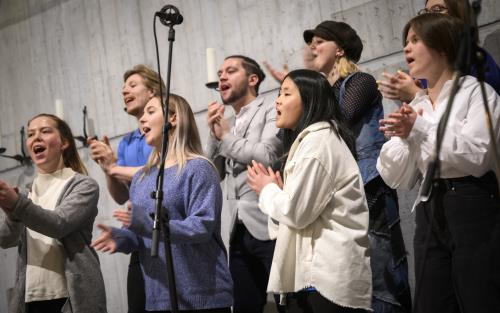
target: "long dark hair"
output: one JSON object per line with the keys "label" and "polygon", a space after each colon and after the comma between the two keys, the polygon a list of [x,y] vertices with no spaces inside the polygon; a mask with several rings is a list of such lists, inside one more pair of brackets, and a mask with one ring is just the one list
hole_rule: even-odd
{"label": "long dark hair", "polygon": [[76,172],[86,175],[88,174],[87,170],[80,157],[77,150],[75,141],[70,127],[65,121],[54,115],[42,113],[35,116],[28,121],[27,125],[29,126],[31,122],[35,119],[39,117],[46,117],[52,119],[56,123],[56,127],[60,134],[61,140],[67,141],[68,147],[64,150],[62,154],[65,167],[70,167]]}
{"label": "long dark hair", "polygon": [[328,122],[331,126],[331,130],[345,142],[350,150],[354,157],[356,157],[355,144],[355,138],[346,126],[342,113],[329,83],[323,74],[312,70],[301,69],[289,72],[285,79],[290,78],[298,88],[302,103],[303,109],[303,114],[299,120],[295,129],[285,129],[283,135],[284,150],[286,154],[297,137],[303,130],[312,124],[323,121]]}

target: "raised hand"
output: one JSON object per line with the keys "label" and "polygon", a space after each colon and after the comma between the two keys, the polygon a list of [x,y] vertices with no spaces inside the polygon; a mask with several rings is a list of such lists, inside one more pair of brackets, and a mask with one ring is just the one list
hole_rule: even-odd
{"label": "raised hand", "polygon": [[207,119],[208,125],[210,129],[210,134],[218,140],[221,140],[225,134],[229,133],[230,129],[229,121],[224,117],[225,110],[224,105],[220,104],[215,101],[209,103],[207,114]]}
{"label": "raised hand", "polygon": [[265,67],[270,73],[273,78],[280,83],[284,80],[285,76],[288,74],[289,70],[288,65],[286,64],[283,65],[282,71],[277,70],[272,67],[267,61],[264,61],[263,63]]}
{"label": "raised hand", "polygon": [[385,98],[407,102],[411,102],[415,96],[416,93],[421,90],[419,80],[415,80],[408,74],[402,71],[398,70],[395,74],[390,74],[386,72],[381,75],[387,80],[381,80],[377,81],[380,91]]}
{"label": "raised hand", "polygon": [[105,135],[102,142],[96,139],[88,139],[88,141],[90,152],[90,156],[93,160],[99,164],[105,173],[108,173],[112,167],[116,166],[117,158],[110,145],[109,138]]}

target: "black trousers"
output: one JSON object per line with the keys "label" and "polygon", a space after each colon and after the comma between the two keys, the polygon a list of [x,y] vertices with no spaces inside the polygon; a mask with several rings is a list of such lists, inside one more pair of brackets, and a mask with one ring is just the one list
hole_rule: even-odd
{"label": "black trousers", "polygon": [[414,313],[473,313],[500,312],[500,259],[498,250],[500,249],[500,201],[498,195],[496,179],[490,173],[480,179],[469,177],[436,181],[430,201],[418,205],[416,209],[416,230],[414,239],[416,288]]}
{"label": "black trousers", "polygon": [[[234,289],[234,301],[233,312],[236,313],[261,313],[267,301],[267,295],[266,291],[275,244],[275,240],[263,241],[257,239],[252,236],[243,224],[237,222],[233,235],[231,239],[229,255],[229,267],[233,279]],[[278,306],[278,311],[283,309]]]}
{"label": "black trousers", "polygon": [[145,285],[143,276],[140,264],[139,256],[138,252],[132,252],[128,269],[127,284],[128,313],[145,313],[145,302],[146,304],[145,295]]}
{"label": "black trousers", "polygon": [[330,301],[324,297],[316,291],[300,291],[302,292],[292,293],[287,295],[286,300],[286,312],[289,313],[364,313],[368,311],[362,309],[358,309],[348,308],[340,306]]}
{"label": "black trousers", "polygon": [[63,298],[59,299],[40,301],[35,301],[26,303],[27,313],[60,313],[62,308],[66,302],[68,298]]}
{"label": "black trousers", "polygon": [[[214,309],[210,309],[192,310],[181,310],[178,312],[185,313],[231,313],[231,308],[218,308]],[[155,313],[169,313],[172,311],[148,311],[146,312]]]}

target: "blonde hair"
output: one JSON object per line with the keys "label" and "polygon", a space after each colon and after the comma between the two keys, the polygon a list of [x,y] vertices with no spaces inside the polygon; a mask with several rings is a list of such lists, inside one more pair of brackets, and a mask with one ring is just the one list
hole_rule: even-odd
{"label": "blonde hair", "polygon": [[[186,164],[188,160],[196,158],[202,158],[208,161],[213,166],[212,162],[204,156],[200,138],[194,115],[188,102],[181,96],[174,94],[170,94],[169,102],[168,117],[174,114],[176,115],[177,123],[173,131],[172,139],[169,143],[169,149],[168,153],[174,153],[178,168],[177,174],[179,174]],[[160,160],[160,152],[154,148],[144,168],[144,174],[147,174],[153,166],[159,166]]]}
{"label": "blonde hair", "polygon": [[336,59],[336,66],[338,70],[339,75],[342,79],[353,73],[356,72],[360,71],[360,70],[356,63],[344,56],[341,57]]}
{"label": "blonde hair", "polygon": [[153,70],[149,67],[143,64],[137,64],[132,69],[125,71],[123,79],[125,83],[129,77],[135,74],[140,75],[143,79],[144,86],[154,92],[154,96],[160,97],[160,88],[164,94],[165,90],[165,85],[163,81],[157,72]]}

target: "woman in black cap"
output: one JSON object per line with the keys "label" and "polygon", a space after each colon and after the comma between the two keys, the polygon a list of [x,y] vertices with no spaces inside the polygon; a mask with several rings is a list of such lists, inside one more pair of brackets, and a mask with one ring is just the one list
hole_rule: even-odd
{"label": "woman in black cap", "polygon": [[408,280],[406,253],[399,220],[399,209],[396,191],[390,188],[384,183],[376,169],[376,162],[381,148],[385,141],[384,135],[378,131],[378,122],[384,115],[380,94],[374,76],[361,72],[356,64],[359,60],[363,49],[362,41],[354,29],[344,22],[324,21],[315,28],[304,32],[303,36],[310,49],[312,57],[310,64],[316,70],[325,74],[331,85],[339,105],[351,130],[356,137],[356,153],[368,202],[370,218],[369,235],[371,247],[371,263],[373,279],[373,292],[372,307],[375,312],[411,312],[411,298]]}

